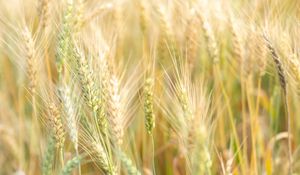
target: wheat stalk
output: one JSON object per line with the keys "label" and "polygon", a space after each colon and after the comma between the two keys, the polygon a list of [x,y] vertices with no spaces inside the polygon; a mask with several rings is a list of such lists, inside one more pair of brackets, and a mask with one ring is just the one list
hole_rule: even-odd
{"label": "wheat stalk", "polygon": [[292,150],[291,131],[291,120],[290,122],[291,116],[290,118],[289,112],[287,98],[287,83],[284,71],[283,66],[281,62],[278,54],[270,41],[266,35],[263,35],[266,45],[269,51],[276,66],[277,70],[277,72],[284,97],[285,109],[287,117],[288,123],[287,121],[288,135],[288,147],[289,165],[289,173],[292,174],[293,172],[292,161],[293,163],[292,156]]}

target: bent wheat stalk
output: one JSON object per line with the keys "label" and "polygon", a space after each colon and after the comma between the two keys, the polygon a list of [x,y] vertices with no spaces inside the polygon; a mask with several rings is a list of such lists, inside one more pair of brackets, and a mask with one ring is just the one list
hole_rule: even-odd
{"label": "bent wheat stalk", "polygon": [[291,130],[291,118],[289,112],[288,104],[287,99],[288,101],[287,92],[287,83],[284,71],[283,66],[280,60],[279,56],[274,47],[266,35],[264,33],[263,37],[265,41],[265,43],[271,55],[276,67],[277,73],[279,78],[280,86],[281,86],[284,98],[285,110],[287,117],[288,139],[288,143],[289,169],[289,173],[292,174],[293,172],[292,161],[293,163],[292,156],[292,149]]}

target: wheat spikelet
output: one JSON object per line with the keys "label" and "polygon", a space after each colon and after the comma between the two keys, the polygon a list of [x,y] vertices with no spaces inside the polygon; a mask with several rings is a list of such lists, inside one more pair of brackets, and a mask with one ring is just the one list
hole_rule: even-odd
{"label": "wheat spikelet", "polygon": [[92,70],[83,54],[78,54],[76,58],[77,63],[77,67],[79,76],[80,84],[81,82],[81,87],[84,97],[85,100],[88,106],[91,107],[92,111],[96,113],[99,108],[99,92],[98,88],[95,87],[95,79]]}
{"label": "wheat spikelet", "polygon": [[181,107],[185,117],[187,120],[191,120],[193,117],[192,111],[189,104],[189,99],[186,88],[182,87],[181,87],[179,92],[178,97],[180,104]]}
{"label": "wheat spikelet", "polygon": [[266,57],[267,53],[267,50],[264,43],[263,44],[263,40],[259,37],[258,39],[257,37],[257,48],[258,46],[257,54],[259,54],[258,63],[259,68],[259,72],[260,76],[263,76],[264,75],[266,71],[267,61]]}
{"label": "wheat spikelet", "polygon": [[[187,172],[190,174],[210,174],[211,171],[212,161],[209,141],[211,132],[209,126],[210,108],[209,101],[206,95],[206,92],[204,88],[203,82],[199,82],[196,84],[192,83],[189,74],[186,68],[188,66],[184,65],[179,68],[176,68],[175,73],[176,79],[174,84],[171,84],[171,94],[170,100],[175,102],[171,105],[174,111],[175,112],[166,115],[170,115],[171,117],[170,123],[175,130],[178,137],[178,141],[180,145],[180,150],[181,154],[185,157]],[[174,98],[178,100],[174,101]]]}
{"label": "wheat spikelet", "polygon": [[71,35],[72,29],[72,24],[71,22],[73,18],[72,19],[73,4],[70,2],[68,2],[67,8],[63,16],[62,28],[59,34],[58,41],[57,53],[56,57],[56,61],[57,69],[59,76],[59,78],[61,78],[63,69],[65,63],[71,56],[73,48],[72,46],[73,46]]}
{"label": "wheat spikelet", "polygon": [[62,170],[60,174],[61,175],[69,175],[71,174],[73,169],[77,167],[80,163],[82,159],[80,156],[77,156],[67,162],[63,169]]}
{"label": "wheat spikelet", "polygon": [[208,52],[210,57],[213,59],[213,63],[215,64],[219,62],[219,53],[217,43],[212,29],[210,24],[209,23],[207,19],[201,12],[197,12],[199,18],[201,23],[202,30],[204,31],[204,35],[207,43]]}
{"label": "wheat spikelet", "polygon": [[158,44],[157,48],[157,52],[159,60],[160,61],[170,57],[170,54],[174,55],[174,57],[177,57],[177,52],[176,54],[174,35],[171,27],[170,20],[168,20],[166,12],[164,11],[162,7],[158,7],[160,8],[157,10],[159,17],[159,22],[160,30]]}
{"label": "wheat spikelet", "polygon": [[204,35],[207,43],[207,47],[209,56],[213,59],[213,62],[214,64],[219,62],[219,53],[218,46],[216,41],[215,36],[211,27],[205,16],[201,13],[197,11],[197,14],[200,20],[202,29],[204,31]]}
{"label": "wheat spikelet", "polygon": [[112,175],[116,174],[115,173],[115,170],[113,166],[110,164],[109,159],[101,143],[98,143],[94,141],[92,141],[91,146],[92,151],[92,155],[97,163],[99,163],[100,168],[107,174]]}
{"label": "wheat spikelet", "polygon": [[99,115],[100,115],[99,119],[103,120],[102,121],[98,121],[106,125],[107,125],[107,114],[109,113],[108,109],[110,98],[111,83],[110,84],[111,75],[109,67],[107,60],[107,56],[106,51],[104,54],[100,54],[99,56],[100,70],[100,87],[101,103],[101,107],[99,111]]}
{"label": "wheat spikelet", "polygon": [[74,145],[76,151],[77,149],[78,151],[78,133],[76,121],[76,108],[72,98],[70,88],[66,86],[65,87],[60,89],[60,95],[66,116],[66,122],[69,132],[70,138]]}
{"label": "wheat spikelet", "polygon": [[253,54],[255,53],[254,50],[256,43],[255,37],[251,32],[248,36],[247,41],[248,39],[247,46],[247,51],[245,51],[245,55],[242,60],[242,64],[243,72],[242,72],[244,77],[248,77],[252,76],[253,71],[254,73],[254,68],[255,58]]}
{"label": "wheat spikelet", "polygon": [[193,120],[189,125],[190,126],[189,137],[189,147],[191,155],[190,154],[191,160],[191,165],[193,174],[205,174],[210,171],[210,169],[212,165],[211,155],[210,154],[208,140],[208,130],[206,127],[204,122],[202,123],[196,122],[198,121]]}
{"label": "wheat spikelet", "polygon": [[[205,120],[208,114],[208,108],[205,103],[206,103],[206,99],[201,92],[196,91],[197,93],[193,92],[192,88],[184,89],[182,83],[179,93],[179,100],[183,113],[184,119],[186,123],[185,129],[187,133],[187,135],[184,141],[186,149],[189,149],[189,157],[188,161],[191,167],[191,174],[205,174],[210,172],[210,168],[212,164],[208,141],[209,135],[209,131],[206,125],[207,123]],[[198,98],[194,100],[195,96]]]}
{"label": "wheat spikelet", "polygon": [[291,68],[291,71],[298,84],[300,83],[300,63],[295,54],[293,54],[288,60],[290,64],[289,64]]}
{"label": "wheat spikelet", "polygon": [[141,174],[133,164],[132,160],[129,158],[128,157],[125,153],[121,152],[120,151],[119,155],[122,162],[125,166],[129,175],[141,175]]}
{"label": "wheat spikelet", "polygon": [[115,140],[120,147],[121,143],[122,145],[124,132],[123,129],[123,117],[120,98],[119,89],[119,83],[117,77],[114,75],[113,74],[110,81],[111,87],[111,88],[109,91],[110,97],[109,102],[109,106],[110,118],[109,118],[113,136],[115,139]]}
{"label": "wheat spikelet", "polygon": [[237,60],[237,63],[240,65],[242,63],[243,59],[243,47],[242,42],[240,38],[236,24],[234,21],[232,16],[230,16],[229,19],[230,26],[230,30],[232,35],[233,45],[233,52]]}
{"label": "wheat spikelet", "polygon": [[47,144],[47,148],[42,164],[42,174],[45,175],[51,175],[54,162],[55,148],[55,140],[53,136],[51,135],[49,139],[48,146]]}
{"label": "wheat spikelet", "polygon": [[52,129],[54,134],[54,137],[56,142],[56,146],[58,149],[62,149],[64,145],[65,137],[64,139],[65,134],[61,118],[61,115],[59,110],[55,104],[54,103],[50,103],[48,108],[49,116],[49,120],[51,124]]}
{"label": "wheat spikelet", "polygon": [[40,6],[39,4],[39,9],[38,9],[40,12],[40,21],[41,25],[44,30],[45,31],[46,31],[48,26],[49,26],[49,15],[50,17],[49,10],[49,1],[51,0],[39,0]]}
{"label": "wheat spikelet", "polygon": [[258,30],[252,25],[248,34],[247,44],[247,51],[244,52],[246,53],[244,57],[243,65],[245,72],[243,73],[247,76],[251,75],[254,73],[258,73],[259,77],[264,75],[267,62],[266,55],[268,50],[264,41],[261,37],[256,31]]}
{"label": "wheat spikelet", "polygon": [[140,19],[139,17],[140,21],[140,27],[143,34],[145,34],[146,30],[147,31],[149,23],[150,20],[147,12],[146,5],[145,3],[147,3],[143,0],[141,0],[139,3]]}
{"label": "wheat spikelet", "polygon": [[151,134],[153,129],[155,126],[155,117],[153,109],[153,85],[154,83],[152,78],[147,78],[145,83],[144,92],[144,106],[145,120],[146,118],[145,125],[148,133]]}
{"label": "wheat spikelet", "polygon": [[271,54],[273,60],[276,66],[277,70],[277,72],[279,79],[281,87],[285,95],[286,93],[286,78],[285,78],[283,66],[280,60],[279,56],[276,51],[269,39],[264,35],[263,35],[266,45],[269,50],[269,51]]}
{"label": "wheat spikelet", "polygon": [[[85,15],[85,18],[84,16],[81,22],[80,19],[77,23],[81,25],[76,25],[80,28],[79,29],[83,27],[93,20],[94,19],[104,12],[105,9],[107,11],[112,10],[113,6],[113,4],[109,2],[104,4],[103,5],[89,13],[88,15]],[[79,5],[80,8],[84,8],[86,1],[85,1],[80,4]]]}
{"label": "wheat spikelet", "polygon": [[107,59],[107,55],[106,53],[99,55],[100,69],[100,78],[101,92],[101,96],[104,101],[108,101],[109,97],[109,89],[111,89],[110,78],[111,80],[111,74],[108,63]]}
{"label": "wheat spikelet", "polygon": [[27,66],[27,72],[29,80],[29,90],[31,94],[35,94],[36,92],[37,81],[36,58],[34,43],[31,34],[28,29],[27,27],[26,27],[23,33],[23,35],[25,42],[25,47]]}
{"label": "wheat spikelet", "polygon": [[159,59],[166,59],[168,56],[169,55],[166,47],[166,42],[168,41],[168,37],[169,37],[171,32],[170,31],[170,27],[168,23],[167,19],[166,19],[162,9],[160,8],[158,11],[159,16],[160,28],[160,34],[158,44],[158,51]]}
{"label": "wheat spikelet", "polygon": [[100,93],[98,87],[96,87],[95,83],[96,83],[94,75],[92,69],[89,65],[85,57],[82,53],[78,53],[78,51],[75,51],[76,55],[77,67],[79,76],[79,80],[81,85],[81,89],[84,97],[84,99],[87,104],[92,110],[95,120],[95,121],[99,127],[100,131],[102,134],[106,134],[107,130],[107,120],[105,116],[105,114],[103,110],[103,103],[100,98]]}
{"label": "wheat spikelet", "polygon": [[233,155],[230,154],[230,152],[226,153],[228,154],[224,154],[226,155],[225,160],[226,160],[225,165],[225,172],[223,172],[227,175],[233,175],[233,169],[234,159]]}
{"label": "wheat spikelet", "polygon": [[[190,154],[190,161],[192,172],[192,174],[209,174],[211,170],[210,169],[212,165],[212,161],[209,142],[210,133],[209,122],[208,123],[209,111],[208,101],[203,91],[196,91],[197,93],[192,95],[191,101],[193,101],[193,97],[196,96],[195,102],[190,102],[190,108],[195,109],[195,112],[192,113],[193,117],[191,120],[187,120],[188,124],[188,139],[187,143]],[[196,105],[193,108],[192,105]]]}
{"label": "wheat spikelet", "polygon": [[197,28],[198,20],[196,14],[195,16],[195,11],[196,10],[192,9],[190,11],[190,17],[188,21],[185,33],[185,39],[187,50],[186,48],[186,53],[188,64],[192,72],[193,68],[194,69],[197,53],[197,43],[198,37]]}
{"label": "wheat spikelet", "polygon": [[86,4],[86,0],[78,0],[76,6],[76,13],[75,13],[76,15],[74,23],[76,33],[77,31],[78,33],[83,26],[84,22],[84,11]]}

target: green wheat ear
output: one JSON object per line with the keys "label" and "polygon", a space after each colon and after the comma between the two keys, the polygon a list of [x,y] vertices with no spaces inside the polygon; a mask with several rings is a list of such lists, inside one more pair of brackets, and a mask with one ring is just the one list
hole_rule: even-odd
{"label": "green wheat ear", "polygon": [[82,157],[78,156],[75,157],[67,162],[65,166],[62,170],[60,174],[61,175],[70,175],[72,173],[73,169],[75,169],[80,163],[82,159]]}
{"label": "green wheat ear", "polygon": [[55,140],[53,136],[51,135],[48,142],[48,145],[45,155],[42,165],[42,174],[45,175],[49,175],[51,174],[54,160],[55,150]]}
{"label": "green wheat ear", "polygon": [[138,169],[134,166],[132,160],[124,153],[120,151],[119,154],[120,154],[120,158],[125,167],[126,168],[129,175],[141,175],[141,174]]}
{"label": "green wheat ear", "polygon": [[68,4],[67,10],[65,12],[63,16],[63,19],[62,28],[60,32],[58,37],[58,41],[56,57],[56,64],[59,77],[60,79],[62,75],[65,62],[69,61],[68,59],[71,57],[72,53],[73,44],[72,41],[72,34],[71,36],[72,30],[72,23],[69,21],[72,21],[72,14],[73,8],[72,4]]}
{"label": "green wheat ear", "polygon": [[146,121],[145,122],[146,129],[149,134],[151,134],[153,129],[155,126],[155,117],[153,109],[153,86],[154,82],[152,78],[147,78],[145,83],[144,92],[144,112]]}

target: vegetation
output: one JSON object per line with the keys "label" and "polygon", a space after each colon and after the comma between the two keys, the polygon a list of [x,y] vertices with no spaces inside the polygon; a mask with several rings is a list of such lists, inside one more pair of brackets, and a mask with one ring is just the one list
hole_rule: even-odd
{"label": "vegetation", "polygon": [[300,93],[300,1],[296,0],[214,0],[63,0],[59,1],[49,0],[2,0],[0,6],[0,174],[32,175],[37,174],[85,175],[83,174],[176,175],[186,174],[199,175],[225,174],[223,175],[300,174],[300,155],[299,151],[300,135]]}

